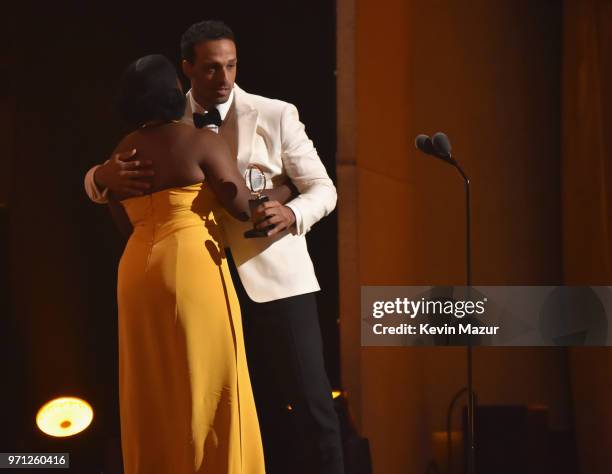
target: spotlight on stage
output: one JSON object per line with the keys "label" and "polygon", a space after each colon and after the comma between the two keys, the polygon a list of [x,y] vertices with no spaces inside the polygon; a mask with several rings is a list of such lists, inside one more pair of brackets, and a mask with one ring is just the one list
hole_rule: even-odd
{"label": "spotlight on stage", "polygon": [[80,398],[74,397],[61,397],[52,400],[44,404],[39,410],[36,417],[36,423],[39,429],[46,434],[55,437],[68,437],[79,433],[86,429],[91,423],[93,419],[93,410],[90,404]]}

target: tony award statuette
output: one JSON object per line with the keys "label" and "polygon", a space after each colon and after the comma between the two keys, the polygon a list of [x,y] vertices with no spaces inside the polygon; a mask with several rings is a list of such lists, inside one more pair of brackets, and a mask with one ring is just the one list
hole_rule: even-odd
{"label": "tony award statuette", "polygon": [[[249,166],[245,173],[246,186],[251,190],[252,197],[249,201],[249,206],[252,217],[256,208],[263,203],[269,200],[268,196],[261,194],[266,186],[266,177],[262,170],[256,165],[249,165]],[[267,237],[267,232],[274,226],[269,226],[260,230],[255,228],[249,230],[244,233],[245,238]],[[253,222],[254,227],[257,222]]]}

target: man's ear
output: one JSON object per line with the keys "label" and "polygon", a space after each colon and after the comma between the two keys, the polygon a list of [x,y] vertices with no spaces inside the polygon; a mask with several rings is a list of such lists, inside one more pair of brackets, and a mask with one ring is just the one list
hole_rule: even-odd
{"label": "man's ear", "polygon": [[181,64],[182,70],[186,77],[190,79],[191,81],[193,70],[193,65],[188,61],[184,59]]}

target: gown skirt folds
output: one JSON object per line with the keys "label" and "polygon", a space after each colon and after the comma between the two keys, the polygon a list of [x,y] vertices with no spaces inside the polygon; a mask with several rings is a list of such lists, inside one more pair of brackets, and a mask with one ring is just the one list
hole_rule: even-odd
{"label": "gown skirt folds", "polygon": [[118,276],[119,338],[119,396],[122,446],[125,474],[264,474],[263,452],[244,348],[240,309],[223,250],[221,229],[218,225],[219,204],[206,185],[201,184],[172,188],[121,201],[134,228],[120,261]]}

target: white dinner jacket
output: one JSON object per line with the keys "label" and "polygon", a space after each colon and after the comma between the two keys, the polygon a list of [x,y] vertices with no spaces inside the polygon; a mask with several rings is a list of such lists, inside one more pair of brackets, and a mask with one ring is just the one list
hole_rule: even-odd
{"label": "white dinner jacket", "polygon": [[[251,222],[241,222],[228,216],[222,220],[222,226],[242,283],[249,297],[256,302],[265,302],[316,291],[320,289],[307,248],[305,235],[315,223],[335,209],[337,196],[335,188],[311,141],[306,134],[304,125],[300,122],[297,109],[292,104],[247,93],[235,85],[233,102],[219,132],[229,145],[242,175],[250,164],[257,164],[268,177],[268,188],[289,178],[301,193],[290,204],[300,212],[300,225],[290,231],[286,230],[271,237],[245,239],[243,233],[252,227]],[[96,187],[93,179],[94,167],[85,176],[85,191],[94,202],[106,203],[105,195]],[[189,99],[182,122],[193,126],[192,112]]]}

